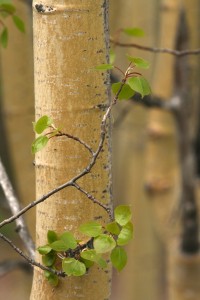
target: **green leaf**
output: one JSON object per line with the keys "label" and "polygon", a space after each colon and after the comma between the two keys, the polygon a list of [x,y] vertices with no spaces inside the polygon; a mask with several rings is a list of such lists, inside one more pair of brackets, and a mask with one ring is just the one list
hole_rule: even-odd
{"label": "green leaf", "polygon": [[100,256],[98,260],[95,262],[103,269],[107,267],[107,262]]}
{"label": "green leaf", "polygon": [[61,240],[56,240],[58,241],[55,241],[52,243],[50,245],[51,248],[56,251],[59,252],[67,251],[69,248],[68,244],[67,246],[65,242]]}
{"label": "green leaf", "polygon": [[32,143],[32,147],[31,149],[33,154],[34,154],[39,151],[45,147],[48,141],[49,140],[47,136],[40,136]]}
{"label": "green leaf", "polygon": [[150,64],[149,62],[139,57],[134,57],[127,55],[129,61],[133,62],[136,67],[147,69],[149,68]]}
{"label": "green leaf", "polygon": [[112,250],[111,255],[111,261],[114,267],[119,271],[121,271],[125,266],[127,262],[127,255],[124,249],[120,247],[116,247],[116,248]]}
{"label": "green leaf", "polygon": [[94,262],[89,260],[83,259],[85,258],[80,258],[80,261],[84,263],[87,269],[88,269],[94,265]]}
{"label": "green leaf", "polygon": [[128,81],[129,86],[135,91],[141,94],[142,98],[146,95],[149,95],[151,93],[151,89],[147,80],[143,77],[131,77],[133,78],[129,78]]}
{"label": "green leaf", "polygon": [[98,264],[103,268],[107,267],[107,263],[106,262],[102,257],[101,255],[97,253],[94,249],[90,249],[92,250],[86,250],[81,252],[81,256],[82,258],[87,260],[88,261],[96,262]]}
{"label": "green leaf", "polygon": [[112,66],[115,60],[116,56],[116,55],[113,49],[110,49],[110,63]]}
{"label": "green leaf", "polygon": [[111,64],[101,64],[103,65],[99,65],[94,68],[96,70],[97,70],[103,71],[112,69],[115,67]]}
{"label": "green leaf", "polygon": [[131,211],[129,206],[125,205],[120,205],[116,207],[114,211],[114,214],[116,222],[122,226],[126,225],[131,219],[132,215]]}
{"label": "green leaf", "polygon": [[50,267],[55,263],[56,259],[56,255],[55,251],[52,251],[47,254],[42,256],[42,261],[45,266]]}
{"label": "green leaf", "polygon": [[52,249],[51,246],[47,245],[43,245],[45,246],[41,246],[37,248],[38,252],[42,255],[48,254]]}
{"label": "green leaf", "polygon": [[[129,99],[133,96],[135,92],[132,90],[128,84],[124,84],[121,91],[120,92],[118,96],[118,99],[121,100],[125,99]],[[120,89],[120,88],[122,84],[123,83],[120,82],[112,84],[112,90],[115,95],[117,94]]]}
{"label": "green leaf", "polygon": [[85,250],[81,252],[81,257],[88,260],[95,262],[96,262],[96,261],[99,256],[99,254],[97,254],[97,252],[93,249],[89,250]]}
{"label": "green leaf", "polygon": [[128,35],[130,36],[139,37],[143,37],[145,35],[144,31],[140,28],[127,28],[123,29],[123,32]]}
{"label": "green leaf", "polygon": [[47,237],[49,245],[50,244],[59,239],[58,238],[58,237],[55,231],[48,230]]}
{"label": "green leaf", "polygon": [[13,5],[9,3],[3,3],[1,4],[0,5],[0,9],[8,13],[8,14],[12,14],[15,13],[16,10],[14,5]]}
{"label": "green leaf", "polygon": [[115,222],[110,222],[112,223],[108,223],[105,228],[106,228],[107,231],[115,235],[118,235],[120,233],[120,229],[119,225]]}
{"label": "green leaf", "polygon": [[39,119],[38,120],[37,122],[33,122],[34,131],[38,134],[40,134],[52,124],[53,122],[51,118],[45,115],[43,116]]}
{"label": "green leaf", "polygon": [[85,264],[73,258],[64,258],[62,262],[62,268],[65,273],[69,276],[81,276],[85,274],[86,272],[86,268]]}
{"label": "green leaf", "polygon": [[49,283],[54,286],[57,286],[59,282],[59,279],[57,275],[52,273],[48,271],[44,271],[44,274]]}
{"label": "green leaf", "polygon": [[1,34],[0,41],[1,39],[1,44],[3,48],[6,48],[8,43],[8,31],[6,27],[5,26]]}
{"label": "green leaf", "polygon": [[130,222],[129,222],[124,226],[122,227],[124,228],[122,228],[117,240],[117,244],[121,246],[123,246],[127,244],[128,244],[128,243],[133,237],[133,224]]}
{"label": "green leaf", "polygon": [[63,241],[68,248],[66,249],[75,249],[77,247],[77,243],[75,238],[74,238],[73,234],[72,234],[69,232],[65,232],[60,236],[60,240]]}
{"label": "green leaf", "polygon": [[99,236],[102,232],[102,228],[101,224],[97,223],[99,222],[92,221],[81,225],[79,228],[80,232],[90,237],[94,237]]}
{"label": "green leaf", "polygon": [[25,33],[25,25],[22,19],[15,15],[13,15],[12,18],[15,25],[18,29],[20,31],[24,33]]}
{"label": "green leaf", "polygon": [[97,253],[105,253],[111,251],[116,245],[116,243],[114,239],[110,236],[106,234],[102,234],[100,235],[94,239],[94,249],[95,249]]}

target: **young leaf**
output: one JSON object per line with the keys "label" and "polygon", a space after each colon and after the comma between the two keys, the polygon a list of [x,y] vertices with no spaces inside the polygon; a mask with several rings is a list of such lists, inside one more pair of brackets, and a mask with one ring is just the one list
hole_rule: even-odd
{"label": "young leaf", "polygon": [[128,79],[128,83],[131,88],[135,91],[141,94],[142,98],[146,95],[149,95],[151,93],[151,89],[148,82],[144,77],[140,76],[141,77],[133,77]]}
{"label": "young leaf", "polygon": [[103,65],[99,65],[94,68],[96,70],[97,70],[103,71],[112,69],[115,67],[111,64],[101,64]]}
{"label": "young leaf", "polygon": [[97,253],[94,249],[90,249],[92,250],[86,250],[81,252],[81,256],[82,258],[87,260],[90,261],[95,262],[101,266],[103,268],[105,268],[107,265],[106,261],[103,259],[101,255]]}
{"label": "young leaf", "polygon": [[121,246],[128,244],[128,243],[133,237],[133,224],[130,222],[129,222],[124,226],[123,227],[119,235],[117,240],[117,244]]}
{"label": "young leaf", "polygon": [[116,55],[113,49],[110,49],[110,63],[112,66],[115,60],[116,56]]}
{"label": "young leaf", "polygon": [[45,115],[43,116],[40,118],[39,118],[37,122],[33,122],[34,131],[38,134],[40,134],[53,123],[52,119],[49,117]]}
{"label": "young leaf", "polygon": [[47,234],[48,243],[50,244],[59,239],[58,238],[58,237],[55,231],[53,231],[49,230]]}
{"label": "young leaf", "polygon": [[85,267],[88,269],[94,265],[94,262],[89,260],[83,259],[85,258],[80,258],[80,261],[84,263]]}
{"label": "young leaf", "polygon": [[46,278],[49,282],[51,285],[56,286],[58,285],[59,281],[58,277],[57,275],[52,273],[48,271],[44,271],[44,274]]}
{"label": "young leaf", "polygon": [[131,219],[132,215],[131,211],[129,206],[125,205],[120,205],[116,207],[114,211],[114,214],[116,222],[122,226],[126,225]]}
{"label": "young leaf", "polygon": [[127,255],[124,249],[120,247],[117,247],[113,249],[111,253],[111,261],[114,267],[119,271],[121,271],[125,266],[127,262]]}
{"label": "young leaf", "polygon": [[8,31],[6,27],[5,26],[1,34],[0,41],[1,39],[1,44],[3,48],[6,48],[8,43]]}
{"label": "young leaf", "polygon": [[136,67],[147,69],[149,68],[150,64],[149,62],[139,57],[134,57],[127,55],[129,61],[133,62]]}
{"label": "young leaf", "polygon": [[44,136],[40,136],[32,143],[32,147],[31,149],[33,154],[34,154],[39,151],[46,146],[47,143],[49,139],[47,138],[49,137]]}
{"label": "young leaf", "polygon": [[65,273],[69,276],[81,276],[85,274],[86,272],[86,268],[85,264],[73,258],[64,258],[62,262],[62,268]]}
{"label": "young leaf", "polygon": [[42,255],[45,255],[49,253],[52,249],[49,245],[43,245],[45,246],[41,246],[37,248],[38,252]]}
{"label": "young leaf", "polygon": [[123,29],[123,32],[128,35],[130,36],[139,37],[143,37],[145,35],[144,31],[140,28],[127,28]]}
{"label": "young leaf", "polygon": [[[121,100],[125,99],[129,99],[133,96],[135,92],[132,90],[128,84],[124,84],[118,96],[118,99]],[[123,83],[120,82],[112,84],[112,90],[114,94],[117,94],[122,84]]]}
{"label": "young leaf", "polygon": [[103,269],[107,267],[107,263],[101,256],[97,259],[96,263]]}
{"label": "young leaf", "polygon": [[22,19],[15,15],[13,15],[12,18],[15,25],[18,29],[20,31],[24,33],[25,31],[25,26],[23,21],[22,20]]}
{"label": "young leaf", "polygon": [[56,240],[58,241],[55,241],[52,243],[50,245],[51,248],[56,251],[59,252],[67,251],[69,248],[69,247],[65,242],[61,240]]}
{"label": "young leaf", "polygon": [[97,252],[93,249],[89,250],[85,250],[81,252],[81,257],[87,260],[89,260],[95,262],[96,262],[96,261],[99,256],[99,254],[97,254]]}
{"label": "young leaf", "polygon": [[94,249],[95,249],[97,253],[105,253],[111,251],[116,245],[116,243],[114,239],[110,236],[106,234],[102,234],[100,235],[94,239]]}
{"label": "young leaf", "polygon": [[54,264],[56,259],[56,255],[55,251],[52,251],[47,254],[42,256],[42,261],[45,266],[50,267]]}
{"label": "young leaf", "polygon": [[90,237],[95,237],[99,236],[102,232],[102,228],[101,224],[97,223],[99,222],[92,221],[81,225],[79,228],[80,232]]}
{"label": "young leaf", "polygon": [[63,241],[68,248],[69,249],[75,249],[77,247],[77,243],[76,240],[73,235],[69,232],[65,232],[60,236],[60,240]]}
{"label": "young leaf", "polygon": [[13,5],[9,3],[3,3],[1,4],[0,5],[0,9],[8,13],[8,14],[12,14],[15,13],[16,10],[14,5]]}
{"label": "young leaf", "polygon": [[115,222],[110,222],[112,223],[108,223],[106,226],[106,230],[111,233],[117,235],[120,233],[120,229],[119,225]]}

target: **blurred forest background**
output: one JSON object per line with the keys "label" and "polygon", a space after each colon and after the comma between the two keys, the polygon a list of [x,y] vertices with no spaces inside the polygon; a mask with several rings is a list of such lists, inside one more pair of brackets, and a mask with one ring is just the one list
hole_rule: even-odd
{"label": "blurred forest background", "polygon": [[[185,207],[194,209],[195,205],[192,201],[183,199],[182,194],[186,195],[184,182],[191,182],[193,195],[198,205],[198,183],[199,160],[199,116],[200,108],[199,103],[200,57],[192,55],[179,57],[165,53],[156,53],[130,47],[119,47],[111,42],[111,47],[116,53],[116,65],[125,71],[127,67],[126,53],[146,59],[151,63],[151,68],[143,73],[152,86],[152,98],[171,103],[177,96],[185,106],[181,115],[166,109],[144,107],[144,105],[130,101],[121,102],[115,108],[113,114],[113,181],[115,205],[128,202],[132,207],[135,232],[134,239],[128,249],[128,265],[120,274],[114,272],[112,300],[200,300],[200,260],[198,247],[189,247],[187,242],[188,232],[183,232],[187,225],[183,217]],[[1,137],[0,154],[23,206],[34,199],[35,189],[33,159],[30,149],[34,136],[32,128],[34,117],[33,57],[32,46],[32,18],[30,1],[13,0],[19,15],[26,23],[26,34],[17,31],[12,22],[8,20],[9,40],[7,49],[1,49],[1,65],[0,131]],[[122,28],[138,27],[144,30],[145,37],[131,37],[120,35],[119,40],[124,43],[134,43],[145,46],[183,50],[200,48],[199,30],[200,26],[200,0],[110,0],[110,29],[112,38],[115,39],[117,31]],[[29,298],[32,274],[30,269],[17,264],[15,269],[5,275],[0,265],[0,298],[20,300]],[[1,262],[21,259],[1,240]],[[188,221],[192,228],[188,235],[198,239],[198,207]],[[10,215],[3,193],[1,193],[0,204],[0,214],[1,220]],[[35,234],[34,209],[25,216],[33,238]],[[14,226],[7,226],[6,233],[20,246]],[[192,217],[197,222],[193,226]],[[191,186],[187,195],[190,198]],[[185,158],[188,162],[183,166]]]}

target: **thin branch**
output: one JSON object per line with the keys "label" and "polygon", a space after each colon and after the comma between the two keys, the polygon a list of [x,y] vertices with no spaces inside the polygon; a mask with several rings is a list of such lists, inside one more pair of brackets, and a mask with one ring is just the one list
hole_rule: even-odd
{"label": "thin branch", "polygon": [[97,204],[105,210],[106,210],[111,220],[112,220],[112,216],[111,209],[105,205],[104,205],[92,195],[86,191],[82,188],[76,183],[72,184],[80,191],[87,196],[87,198],[91,200],[93,203]]}
{"label": "thin branch", "polygon": [[94,152],[90,146],[89,146],[83,141],[79,138],[75,136],[71,135],[67,133],[64,133],[60,131],[58,132],[60,133],[56,134],[57,137],[62,136],[66,136],[66,137],[74,140],[78,142],[82,145],[93,155],[94,155]]}
{"label": "thin branch", "polygon": [[165,48],[161,48],[145,46],[134,43],[125,43],[117,41],[112,38],[110,38],[110,42],[116,46],[125,47],[136,48],[145,51],[147,51],[155,53],[164,53],[173,55],[179,57],[181,57],[189,55],[199,55],[200,53],[200,49],[188,50],[176,50]]}
{"label": "thin branch", "polygon": [[[3,190],[5,196],[7,200],[9,206],[12,213],[15,214],[19,213],[21,209],[20,206],[19,201],[16,196],[13,189],[12,185],[9,179],[3,164],[0,157],[0,184]],[[34,250],[35,248],[34,243],[30,235],[26,224],[23,218],[18,218],[20,219],[16,219],[17,231],[26,248],[28,252],[31,257],[34,257]]]}
{"label": "thin branch", "polygon": [[107,120],[110,116],[112,108],[116,103],[119,95],[127,79],[123,79],[120,87],[118,91],[107,110],[103,117],[101,124],[101,128],[100,139],[98,147],[96,151],[93,155],[90,162],[85,169],[69,181],[52,190],[37,200],[34,201],[19,211],[19,212],[7,219],[6,219],[0,223],[0,228],[12,222],[18,218],[32,208],[42,202],[49,198],[51,196],[63,189],[70,186],[74,186],[77,180],[89,173],[95,164],[98,157],[103,147],[106,135],[106,126]]}
{"label": "thin branch", "polygon": [[1,233],[0,234],[0,238],[2,239],[10,245],[17,253],[27,261],[30,265],[38,267],[43,270],[46,271],[48,271],[59,276],[64,277],[67,275],[64,272],[55,270],[45,266],[37,262],[33,259],[32,259],[25,254],[17,247],[13,244],[13,242]]}
{"label": "thin branch", "polygon": [[[111,220],[113,216],[113,211],[107,207],[102,204],[96,199],[91,195],[80,187],[76,182],[79,179],[90,172],[92,168],[95,164],[98,157],[103,147],[104,142],[106,137],[106,131],[107,121],[110,116],[112,108],[116,103],[119,95],[126,81],[127,77],[125,77],[122,81],[121,85],[114,99],[112,100],[110,105],[107,109],[102,119],[101,124],[100,140],[97,149],[93,154],[90,162],[85,169],[81,170],[83,171],[69,181],[51,191],[37,200],[31,203],[16,213],[16,214],[0,223],[0,228],[7,224],[12,222],[17,219],[26,212],[33,207],[42,202],[48,198],[52,195],[65,188],[68,186],[74,186],[83,193],[91,200],[98,205],[104,209],[105,209]],[[17,247],[13,244],[11,240],[10,240],[2,234],[0,232],[0,238],[6,242],[20,255],[33,266],[39,267],[40,269],[49,271],[59,276],[65,277],[66,275],[64,272],[55,270],[42,265],[26,255]]]}

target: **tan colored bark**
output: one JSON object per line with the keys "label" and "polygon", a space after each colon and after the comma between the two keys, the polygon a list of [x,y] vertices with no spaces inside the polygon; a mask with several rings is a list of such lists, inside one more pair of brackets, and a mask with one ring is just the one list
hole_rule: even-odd
{"label": "tan colored bark", "polygon": [[[171,114],[160,110],[154,109],[150,111],[147,130],[149,135],[147,147],[146,170],[146,184],[148,198],[152,206],[153,212],[152,217],[154,220],[156,230],[160,233],[160,237],[166,242],[166,238],[170,236],[170,231],[175,224],[171,217],[178,204],[178,200],[179,192],[177,188],[179,170],[178,167],[178,158],[175,125]],[[174,68],[175,58],[171,56],[158,55],[156,58],[154,72],[154,78],[152,85],[153,94],[161,97],[166,100],[169,100],[173,95]],[[161,8],[160,23],[159,27],[160,31],[160,45],[157,46],[172,48],[171,49],[175,47],[177,28],[179,20],[180,8],[179,1],[163,1]]]}
{"label": "tan colored bark", "polygon": [[[19,0],[15,0],[13,3],[17,9],[17,13],[25,23],[26,33],[21,33],[15,26],[11,18],[9,18],[7,23],[9,34],[8,48],[2,49],[1,54],[2,88],[4,123],[5,121],[6,134],[11,160],[12,170],[16,188],[23,206],[34,200],[34,176],[33,157],[30,150],[34,135],[33,136],[32,123],[34,116],[33,81],[33,64],[31,22],[31,14],[30,7],[25,3]],[[32,235],[34,236],[35,213],[33,209],[30,213],[27,214],[27,222]]]}
{"label": "tan colored bark", "polygon": [[[163,272],[163,250],[162,245],[154,232],[150,205],[144,194],[144,187],[146,144],[146,136],[147,110],[128,101],[124,101],[119,103],[115,112],[114,121],[118,121],[126,108],[128,112],[119,126],[116,127],[114,122],[114,200],[117,203],[125,202],[130,204],[133,212],[134,234],[134,239],[128,247],[128,263],[124,270],[119,274],[115,274],[113,285],[113,300],[131,300],[136,299],[140,300],[147,299],[161,300],[160,296],[162,288]],[[143,38],[137,38],[121,35],[120,41],[137,43],[150,46],[157,45],[157,36],[156,32],[158,19],[157,1],[151,1],[113,0],[111,3],[111,33],[113,37],[118,28],[135,27],[143,28],[145,35]],[[128,64],[126,57],[126,53],[136,57],[141,57],[148,60],[152,65],[147,72],[142,70],[142,72],[145,76],[151,82],[154,71],[154,65],[155,55],[151,53],[131,48],[119,48],[115,49],[117,56],[115,64],[125,70]]]}
{"label": "tan colored bark", "polygon": [[[200,288],[199,284],[200,274],[200,260],[199,253],[191,255],[185,255],[180,252],[179,247],[177,243],[170,246],[169,257],[169,300],[198,300],[200,297]],[[197,136],[197,132],[196,131],[199,120],[199,89],[196,83],[199,82],[199,57],[194,56],[190,56],[188,59],[189,68],[190,72],[188,80],[189,87],[190,115],[188,119],[190,133],[192,137]],[[184,0],[183,3],[183,7],[186,13],[186,17],[188,33],[188,43],[187,47],[191,49],[200,48],[200,42],[198,37],[199,33],[198,31],[199,27],[199,8],[200,10],[199,1],[192,1]],[[198,202],[199,200],[199,191],[197,194]]]}
{"label": "tan colored bark", "polygon": [[[36,119],[45,114],[52,117],[56,125],[61,127],[63,131],[79,137],[96,150],[100,136],[100,127],[103,111],[95,107],[99,104],[109,103],[106,82],[106,75],[92,70],[94,66],[106,62],[108,51],[105,19],[107,7],[107,1],[99,0],[100,1],[89,0],[85,2],[78,0],[53,1],[45,0],[41,4],[54,7],[54,13],[38,13],[35,7],[38,3],[34,1],[34,42],[35,64],[35,85]],[[74,188],[70,187],[56,194],[37,207],[37,241],[37,245],[42,245],[46,243],[47,230],[52,229],[59,233],[65,231],[72,231],[79,239],[78,226],[87,220],[100,219],[103,224],[109,219],[103,210]],[[77,142],[62,137],[60,138],[52,139],[47,147],[36,155],[36,187],[38,197],[72,178],[87,166],[91,156],[86,149]],[[109,298],[110,293],[111,270],[110,265],[105,271],[93,266],[88,274],[80,278],[68,278],[62,279],[58,287],[53,289],[45,279],[40,269],[35,269],[32,291],[31,300],[58,299],[71,299],[103,300]],[[87,191],[91,193],[104,204],[110,204],[110,168],[109,137],[108,133],[104,149],[91,173],[79,180],[80,185]],[[41,260],[37,253],[36,259]]]}

